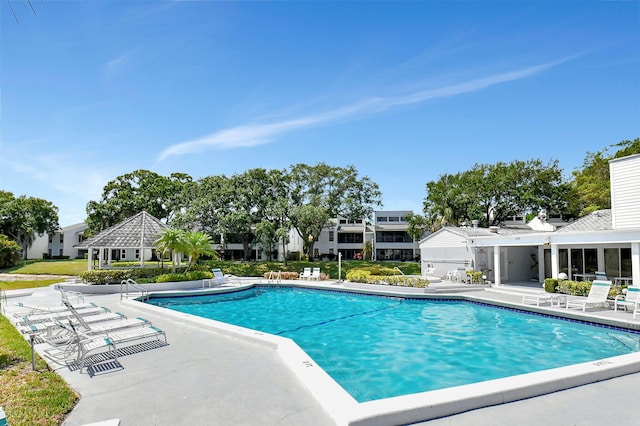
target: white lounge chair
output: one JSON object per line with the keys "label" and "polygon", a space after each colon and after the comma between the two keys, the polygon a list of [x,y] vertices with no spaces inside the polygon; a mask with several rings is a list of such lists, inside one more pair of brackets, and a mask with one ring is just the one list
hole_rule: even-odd
{"label": "white lounge chair", "polygon": [[124,329],[91,335],[78,331],[76,327],[71,323],[67,326],[61,325],[59,326],[72,334],[70,339],[63,344],[58,345],[54,344],[44,350],[44,353],[54,360],[63,361],[67,363],[75,358],[81,373],[86,364],[86,360],[87,356],[99,353],[106,352],[110,353],[108,359],[113,358],[117,363],[117,347],[127,343],[136,343],[141,340],[147,340],[152,339],[159,340],[161,335],[164,339],[165,343],[167,342],[166,333],[162,330],[153,326],[147,326]]}
{"label": "white lounge chair", "polygon": [[601,305],[605,303],[607,299],[612,282],[610,281],[593,280],[588,296],[586,298],[574,299],[567,299],[565,308],[574,307],[582,308],[583,312],[586,311],[586,307],[593,307]]}
{"label": "white lounge chair", "polygon": [[217,268],[213,268],[212,271],[214,277],[209,279],[204,279],[203,282],[203,289],[206,284],[209,287],[215,286],[219,286],[225,284],[229,282],[228,278],[222,273],[221,269]]}
{"label": "white lounge chair", "polygon": [[628,307],[633,307],[635,310],[636,303],[640,298],[640,286],[631,286],[626,289],[626,294],[617,295],[614,301],[614,311],[617,311],[618,306],[624,307],[626,311]]}
{"label": "white lounge chair", "polygon": [[321,273],[321,268],[314,267],[311,274],[310,279],[312,279],[318,281],[319,281]]}
{"label": "white lounge chair", "polygon": [[302,280],[309,279],[311,278],[311,273],[312,275],[311,268],[309,267],[305,267],[302,273],[299,278]]}
{"label": "white lounge chair", "polygon": [[525,305],[529,302],[535,302],[536,306],[540,306],[541,303],[549,302],[553,306],[560,306],[560,302],[565,299],[566,296],[564,294],[552,293],[540,293],[536,294],[525,294],[522,298],[522,304]]}

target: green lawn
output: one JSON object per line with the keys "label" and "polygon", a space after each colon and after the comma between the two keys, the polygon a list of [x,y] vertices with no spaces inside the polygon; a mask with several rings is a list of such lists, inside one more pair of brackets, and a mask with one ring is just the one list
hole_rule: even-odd
{"label": "green lawn", "polygon": [[16,266],[0,272],[19,274],[28,274],[41,275],[45,274],[56,275],[77,275],[81,272],[87,270],[87,261],[81,259],[77,260],[55,260],[33,261],[28,261],[20,263]]}
{"label": "green lawn", "polygon": [[31,349],[29,344],[24,338],[4,316],[0,315],[0,382],[0,404],[3,408],[7,416],[8,424],[12,426],[57,426],[61,424],[66,416],[73,408],[79,396],[74,392],[58,374],[50,370],[45,362],[36,354],[36,371],[33,371],[31,361]]}

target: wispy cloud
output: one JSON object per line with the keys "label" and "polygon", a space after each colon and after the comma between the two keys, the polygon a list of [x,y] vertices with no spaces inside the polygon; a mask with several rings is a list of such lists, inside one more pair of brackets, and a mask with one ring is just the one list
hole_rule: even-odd
{"label": "wispy cloud", "polygon": [[277,136],[288,132],[321,125],[325,125],[384,111],[399,106],[420,103],[439,98],[455,96],[488,88],[495,85],[531,77],[576,57],[572,56],[560,60],[503,73],[483,77],[460,83],[415,92],[399,96],[369,98],[356,103],[324,112],[270,123],[256,124],[247,124],[222,130],[200,138],[175,144],[165,149],[159,156],[159,160],[176,155],[194,154],[213,149],[231,149],[255,146],[271,142]]}

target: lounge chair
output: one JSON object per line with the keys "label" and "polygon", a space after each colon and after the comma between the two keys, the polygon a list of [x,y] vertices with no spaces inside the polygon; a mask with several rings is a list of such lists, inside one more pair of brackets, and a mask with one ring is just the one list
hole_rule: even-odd
{"label": "lounge chair", "polygon": [[607,299],[612,282],[610,281],[593,280],[588,296],[586,298],[574,299],[567,299],[565,308],[576,307],[582,308],[583,312],[586,311],[586,307],[593,307],[601,305],[605,303]]}
{"label": "lounge chair", "polygon": [[[17,328],[24,334],[39,334],[50,331],[51,328],[57,328],[62,321],[68,321],[71,317],[60,318],[56,317],[43,322],[31,323],[24,325],[18,325]],[[95,324],[103,322],[119,321],[127,318],[124,314],[117,312],[105,312],[100,314],[84,316],[83,319],[86,324]]]}
{"label": "lounge chair", "polygon": [[311,274],[310,279],[312,279],[318,281],[319,281],[321,273],[321,269],[319,268],[314,267]]}
{"label": "lounge chair", "polygon": [[65,305],[72,313],[77,322],[77,329],[82,332],[89,335],[119,330],[132,327],[148,326],[152,325],[150,321],[144,318],[140,317],[128,319],[122,313],[119,320],[94,323],[87,322],[92,318],[90,316],[86,318],[82,316],[69,304],[65,302]]}
{"label": "lounge chair", "polygon": [[219,268],[212,268],[212,272],[215,277],[207,279],[203,279],[203,289],[206,286],[210,287],[215,286],[219,286],[228,283],[229,281],[228,277],[225,276]]}
{"label": "lounge chair", "polygon": [[311,278],[311,274],[312,274],[310,266],[309,268],[305,267],[302,273],[299,278],[302,280],[309,279]]}
{"label": "lounge chair", "polygon": [[[27,303],[20,302],[16,302],[15,306],[19,308],[23,308],[29,310],[26,312],[22,312],[18,314],[20,317],[25,316],[35,315],[42,314],[53,314],[67,311],[67,309],[64,305],[60,306],[53,307],[40,305],[35,305]],[[95,308],[99,306],[94,303],[81,303],[83,304],[74,305],[75,308],[79,310],[89,308]]]}
{"label": "lounge chair", "polygon": [[640,298],[640,286],[631,286],[626,289],[626,294],[617,295],[614,301],[614,311],[617,311],[618,306],[623,306],[626,311],[628,307],[634,307],[635,310],[636,303]]}
{"label": "lounge chair", "polygon": [[[36,313],[31,315],[27,315],[13,314],[18,320],[18,325],[25,326],[54,321],[63,321],[74,316],[66,307],[64,311],[56,312],[48,312]],[[97,307],[86,308],[82,310],[82,315],[96,315],[110,312],[110,310],[104,307],[95,306]]]}
{"label": "lounge chair", "polygon": [[67,362],[75,360],[79,365],[80,373],[86,365],[86,357],[97,353],[108,352],[110,358],[117,362],[117,347],[129,343],[136,343],[139,341],[152,339],[159,340],[161,335],[164,339],[165,343],[167,342],[166,333],[162,330],[153,326],[147,326],[110,331],[99,334],[87,334],[79,331],[76,326],[70,322],[67,326],[62,324],[59,326],[71,334],[68,341],[61,345],[53,344],[48,348],[44,349],[44,353],[54,360]]}
{"label": "lounge chair", "polygon": [[557,305],[555,306],[560,306],[560,302],[566,297],[560,294],[554,293],[540,293],[538,294],[528,294],[523,296],[522,300],[522,304],[527,304],[527,302],[535,302],[536,306],[540,306],[541,302],[542,303],[550,302],[551,306]]}

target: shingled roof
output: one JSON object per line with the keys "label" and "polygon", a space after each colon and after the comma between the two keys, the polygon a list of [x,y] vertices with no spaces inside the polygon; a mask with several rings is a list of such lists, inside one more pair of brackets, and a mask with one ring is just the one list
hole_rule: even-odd
{"label": "shingled roof", "polygon": [[126,220],[109,228],[90,238],[80,243],[75,247],[82,248],[153,248],[156,240],[159,236],[162,230],[169,227],[158,219],[144,211],[142,211]]}
{"label": "shingled roof", "polygon": [[606,231],[609,231],[613,229],[612,224],[612,209],[605,209],[603,210],[598,210],[593,212],[558,230],[559,233],[572,232]]}

